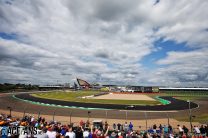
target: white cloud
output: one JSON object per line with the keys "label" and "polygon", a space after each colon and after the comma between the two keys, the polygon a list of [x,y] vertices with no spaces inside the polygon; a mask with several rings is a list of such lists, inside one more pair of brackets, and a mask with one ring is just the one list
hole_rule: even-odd
{"label": "white cloud", "polygon": [[155,70],[151,75],[155,77],[149,81],[151,82],[156,83],[163,81],[164,80],[166,81],[162,83],[165,85],[188,86],[205,86],[207,85],[207,81],[206,79],[208,75],[208,69],[207,71],[208,65],[206,64],[207,60],[207,57],[208,49],[204,48],[206,49],[194,50],[196,51],[178,52],[168,52],[168,56],[165,58],[158,61],[157,60],[157,64],[165,66],[159,69]]}
{"label": "white cloud", "polygon": [[[191,69],[194,64],[200,65],[204,64],[206,57],[207,38],[208,34],[207,28],[208,20],[206,16],[207,10],[208,2],[196,0],[190,1],[184,0],[176,2],[170,0],[166,1],[161,1],[154,6],[155,1],[119,0],[112,1],[108,0],[104,1],[88,0],[84,2],[80,0],[65,0],[61,1],[55,0],[44,0],[29,1],[19,0],[7,2],[4,0],[0,2],[0,31],[8,34],[13,33],[17,35],[17,39],[13,40],[0,39],[0,50],[1,82],[8,81],[12,79],[17,82],[20,81],[26,82],[30,81],[34,83],[49,83],[58,81],[63,82],[71,81],[75,76],[92,81],[96,81],[101,77],[103,82],[123,83],[126,81],[136,84],[140,83],[147,84],[153,84],[157,83],[161,85],[168,81],[173,82],[179,82],[200,79],[195,73],[200,72],[198,67],[193,67],[188,73],[184,72],[186,76],[176,77],[170,72],[181,72],[176,67],[182,68],[184,64]],[[189,47],[201,49],[188,52],[169,52],[166,58],[156,61],[160,65],[168,66],[159,68],[150,71],[145,70],[140,62],[142,58],[156,50],[160,51],[160,48],[154,47],[154,41],[160,38],[164,38],[164,40],[172,40],[178,42],[186,42]],[[188,62],[191,57],[193,64]],[[172,77],[164,75],[165,72]],[[201,81],[206,82],[201,76]],[[198,76],[203,75],[203,73],[199,73]],[[182,78],[190,78],[187,80]]]}

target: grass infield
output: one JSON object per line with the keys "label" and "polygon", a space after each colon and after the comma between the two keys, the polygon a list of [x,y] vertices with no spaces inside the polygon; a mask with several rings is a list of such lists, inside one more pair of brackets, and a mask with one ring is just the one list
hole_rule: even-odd
{"label": "grass infield", "polygon": [[57,92],[39,93],[31,94],[32,96],[40,98],[50,99],[57,100],[68,101],[90,103],[107,104],[115,104],[132,105],[154,105],[161,104],[161,102],[157,100],[156,101],[138,100],[119,100],[105,99],[99,100],[101,99],[85,99],[80,97],[87,96],[88,96],[100,93],[99,91],[85,91],[67,92],[63,92],[57,91]]}

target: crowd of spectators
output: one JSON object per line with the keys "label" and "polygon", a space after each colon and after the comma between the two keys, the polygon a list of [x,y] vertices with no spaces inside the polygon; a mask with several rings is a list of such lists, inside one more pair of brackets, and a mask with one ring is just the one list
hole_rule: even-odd
{"label": "crowd of spectators", "polygon": [[[171,125],[160,125],[158,126],[155,124],[146,130],[142,130],[140,126],[136,131],[132,122],[125,122],[124,124],[120,123],[114,123],[110,126],[106,120],[104,123],[97,124],[95,125],[88,120],[86,121],[81,120],[78,125],[70,124],[63,124],[59,122],[53,121],[47,122],[45,118],[41,117],[36,118],[30,115],[27,115],[22,118],[16,118],[6,115],[0,114],[0,132],[1,132],[0,136],[3,138],[181,138],[186,138],[190,137],[199,138],[204,138],[208,137],[208,126],[206,125],[197,126],[193,126],[193,130],[189,130],[186,126],[182,126],[178,125],[177,128],[178,131],[176,132]],[[19,126],[20,130],[19,133],[11,133],[6,135],[2,133],[5,128],[14,128]],[[21,133],[24,128],[35,128],[35,133]]]}

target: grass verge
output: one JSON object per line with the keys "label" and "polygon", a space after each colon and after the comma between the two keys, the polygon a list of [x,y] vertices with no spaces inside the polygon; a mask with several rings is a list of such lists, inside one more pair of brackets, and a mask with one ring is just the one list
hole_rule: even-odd
{"label": "grass verge", "polygon": [[[204,114],[197,115],[191,120],[194,122],[198,122],[203,124],[207,124],[208,122],[208,113],[204,113]],[[181,121],[189,122],[189,116],[184,116],[180,117],[175,117],[176,120]]]}

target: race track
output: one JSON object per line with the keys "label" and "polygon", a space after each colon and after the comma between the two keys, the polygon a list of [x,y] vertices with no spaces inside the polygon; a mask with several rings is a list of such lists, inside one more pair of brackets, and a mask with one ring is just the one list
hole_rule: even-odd
{"label": "race track", "polygon": [[[101,109],[127,110],[133,110],[152,111],[163,111],[182,110],[189,109],[189,103],[185,101],[173,98],[174,97],[164,96],[160,98],[170,101],[172,103],[165,105],[146,106],[139,105],[129,106],[125,105],[107,104],[88,103],[74,102],[57,100],[47,99],[34,97],[29,94],[19,94],[14,96],[16,97],[16,98],[29,101],[42,103],[49,104],[65,106],[74,107],[92,108]],[[191,108],[196,108],[199,106],[195,103],[191,102],[190,105]]]}

